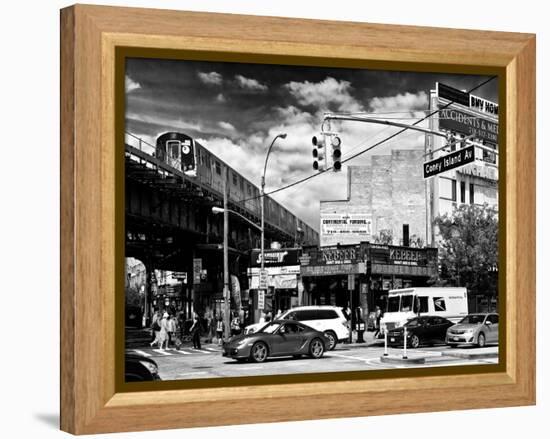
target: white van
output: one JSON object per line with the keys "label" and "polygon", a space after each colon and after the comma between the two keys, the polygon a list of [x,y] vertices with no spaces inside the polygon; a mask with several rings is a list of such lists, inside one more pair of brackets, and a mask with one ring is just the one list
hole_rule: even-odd
{"label": "white van", "polygon": [[404,325],[408,319],[418,316],[428,315],[444,317],[456,323],[459,320],[468,314],[468,300],[466,288],[462,287],[455,288],[445,287],[426,287],[422,288],[411,288],[390,290],[388,294],[387,306],[380,323],[382,332]]}

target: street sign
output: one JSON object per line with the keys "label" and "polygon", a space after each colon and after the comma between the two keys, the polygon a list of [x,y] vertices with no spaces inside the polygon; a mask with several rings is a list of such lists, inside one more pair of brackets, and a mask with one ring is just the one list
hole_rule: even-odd
{"label": "street sign", "polygon": [[261,310],[265,308],[265,291],[263,290],[258,290],[258,309]]}
{"label": "street sign", "polygon": [[439,98],[440,97],[451,101],[465,106],[469,106],[470,102],[470,97],[469,93],[454,88],[442,83],[436,83]]}
{"label": "street sign", "polygon": [[187,272],[173,272],[172,275],[176,280],[179,280],[183,282],[181,283],[187,284]]}
{"label": "street sign", "polygon": [[265,270],[260,270],[259,285],[259,289],[264,290],[268,288],[268,271],[264,269]]}
{"label": "street sign", "polygon": [[424,163],[423,167],[424,169],[424,178],[428,178],[461,166],[471,163],[475,160],[474,146],[470,146],[438,158],[429,162]]}

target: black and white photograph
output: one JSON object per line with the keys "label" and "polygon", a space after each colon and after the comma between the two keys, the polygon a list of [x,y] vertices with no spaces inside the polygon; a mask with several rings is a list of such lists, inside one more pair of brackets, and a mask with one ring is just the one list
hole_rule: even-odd
{"label": "black and white photograph", "polygon": [[125,382],[183,380],[499,364],[499,358],[499,210],[499,86],[497,77],[461,74],[127,57],[125,64],[125,205],[124,223],[125,235]]}

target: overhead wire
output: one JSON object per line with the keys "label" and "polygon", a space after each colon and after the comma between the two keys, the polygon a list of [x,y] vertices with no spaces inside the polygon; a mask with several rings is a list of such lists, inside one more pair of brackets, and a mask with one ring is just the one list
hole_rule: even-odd
{"label": "overhead wire", "polygon": [[[342,164],[346,163],[363,154],[393,139],[409,129],[409,127],[405,127],[377,142],[365,149],[341,161]],[[315,178],[333,169],[333,167],[330,167],[322,170],[277,189],[264,193],[264,196],[268,195],[272,195]],[[435,115],[455,103],[455,101],[451,100],[449,102],[436,110],[431,112],[411,125],[411,126],[415,126]],[[465,93],[470,93],[482,87],[496,78],[496,76],[492,76],[469,90]],[[259,198],[261,198],[261,194],[239,202],[244,202]]]}

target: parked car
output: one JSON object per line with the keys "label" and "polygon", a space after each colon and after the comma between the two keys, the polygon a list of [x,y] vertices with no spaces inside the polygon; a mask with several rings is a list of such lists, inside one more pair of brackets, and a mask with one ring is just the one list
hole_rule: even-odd
{"label": "parked car", "polygon": [[[350,325],[341,308],[334,306],[303,306],[290,309],[280,316],[280,320],[293,320],[303,322],[314,329],[325,333],[330,341],[327,350],[333,350],[338,343],[347,340],[349,336]],[[261,328],[263,324],[258,323],[245,327],[245,334],[251,334]]]}
{"label": "parked car", "polygon": [[393,346],[400,346],[404,344],[404,337],[405,327],[407,330],[407,347],[416,348],[423,344],[428,344],[445,343],[446,334],[448,328],[455,324],[451,321],[442,317],[434,316],[423,316],[410,319],[406,322],[404,326],[388,331],[388,345]]}
{"label": "parked car", "polygon": [[446,337],[446,342],[449,346],[454,347],[461,345],[476,345],[483,348],[487,343],[498,343],[498,337],[499,315],[495,313],[474,313],[465,317],[455,325],[448,329]]}
{"label": "parked car", "polygon": [[130,351],[126,351],[125,356],[125,381],[128,382],[151,381],[155,381],[162,380],[158,374],[158,365],[154,360],[143,355]]}
{"label": "parked car", "polygon": [[292,356],[297,357],[307,355],[315,359],[322,357],[330,341],[325,334],[306,325],[292,320],[276,320],[266,324],[256,332],[233,337],[227,342],[223,344],[222,355],[241,361],[248,360],[260,363],[271,357]]}

